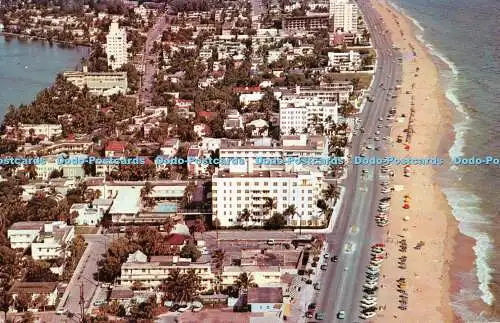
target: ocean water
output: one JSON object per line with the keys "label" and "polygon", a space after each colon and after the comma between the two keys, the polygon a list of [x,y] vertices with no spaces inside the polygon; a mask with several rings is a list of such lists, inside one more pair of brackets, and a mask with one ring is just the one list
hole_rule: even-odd
{"label": "ocean water", "polygon": [[[500,43],[498,17],[500,13],[500,0],[392,0],[392,5],[410,17],[414,24],[418,37],[434,56],[439,67],[446,96],[457,112],[454,122],[455,140],[449,151],[450,159],[461,156],[472,157],[495,156],[500,159]],[[474,252],[476,256],[473,273],[460,273],[462,278],[460,291],[454,298],[454,310],[465,320],[475,320],[482,321],[499,317],[500,291],[500,166],[455,166],[443,170],[441,179],[446,197],[453,210],[453,214],[459,222],[459,231],[475,240]],[[467,304],[480,301],[488,306],[487,314],[474,312]]]}
{"label": "ocean water", "polygon": [[27,104],[32,102],[38,92],[42,89],[49,86],[54,80],[59,72],[69,69],[74,69],[79,63],[81,58],[87,55],[88,49],[84,47],[69,49],[61,48],[56,45],[50,46],[49,44],[38,41],[20,41],[14,38],[8,42],[3,36],[0,36],[0,119],[4,115],[7,108],[10,104],[17,105],[22,103]]}

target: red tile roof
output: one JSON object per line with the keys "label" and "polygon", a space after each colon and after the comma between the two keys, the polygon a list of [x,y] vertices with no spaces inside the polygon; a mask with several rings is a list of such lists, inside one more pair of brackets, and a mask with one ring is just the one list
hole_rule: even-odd
{"label": "red tile roof", "polygon": [[111,141],[107,143],[105,150],[108,151],[118,152],[122,152],[125,150],[127,143],[122,141]]}
{"label": "red tile roof", "polygon": [[180,234],[174,233],[172,234],[170,234],[167,238],[167,243],[170,245],[183,245],[186,240],[190,238],[188,237]]}
{"label": "red tile roof", "polygon": [[232,92],[240,94],[243,93],[247,93],[260,92],[260,86],[248,87],[249,86],[245,87],[234,87]]}

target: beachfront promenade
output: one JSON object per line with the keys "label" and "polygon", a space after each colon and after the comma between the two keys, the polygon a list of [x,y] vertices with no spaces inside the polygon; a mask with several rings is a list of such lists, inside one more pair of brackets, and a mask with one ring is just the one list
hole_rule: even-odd
{"label": "beachfront promenade", "polygon": [[[329,322],[337,322],[336,315],[340,310],[346,312],[345,322],[362,321],[358,318],[359,312],[359,302],[362,296],[362,285],[364,281],[365,270],[370,260],[370,246],[376,243],[383,242],[383,230],[374,225],[374,220],[380,196],[380,188],[379,167],[369,167],[367,174],[361,176],[362,168],[350,166],[348,177],[343,184],[346,188],[338,220],[332,232],[328,236],[328,240],[331,254],[339,255],[339,262],[330,264],[322,280],[322,287],[316,298],[319,311],[324,311]],[[378,68],[370,92],[374,98],[374,102],[368,102],[361,116],[366,133],[361,133],[353,139],[353,150],[352,155],[359,155],[361,145],[371,142],[367,137],[373,137],[377,130],[381,132],[380,137],[390,136],[390,129],[385,127],[378,129],[377,124],[379,117],[385,118],[389,110],[395,103],[394,99],[387,100],[387,93],[378,85],[383,82],[386,88],[396,87],[396,80],[401,79],[401,67],[395,62],[400,55],[393,48],[388,35],[380,33],[383,28],[378,15],[367,0],[359,1],[360,7],[371,30],[372,40],[377,50],[377,64]],[[379,151],[370,151],[367,156],[383,156],[384,148]],[[350,243],[353,247],[351,252],[344,252],[345,245]],[[377,26],[378,31],[373,30],[373,26]]]}

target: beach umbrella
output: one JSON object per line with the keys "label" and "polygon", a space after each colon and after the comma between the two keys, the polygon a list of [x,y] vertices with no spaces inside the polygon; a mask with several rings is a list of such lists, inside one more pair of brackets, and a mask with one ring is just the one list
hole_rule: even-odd
{"label": "beach umbrella", "polygon": [[402,219],[405,221],[409,221],[410,217],[408,216],[406,216]]}
{"label": "beach umbrella", "polygon": [[403,208],[405,209],[409,209],[410,207],[408,203],[404,203]]}

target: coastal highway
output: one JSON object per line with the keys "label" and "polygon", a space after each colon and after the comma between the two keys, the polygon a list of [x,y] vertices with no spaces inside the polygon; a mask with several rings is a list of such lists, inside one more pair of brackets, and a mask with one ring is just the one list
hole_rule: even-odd
{"label": "coastal highway", "polygon": [[[378,167],[370,166],[363,167],[349,165],[348,176],[344,182],[345,192],[339,216],[333,230],[327,237],[330,255],[339,255],[339,260],[335,264],[323,258],[322,262],[328,262],[328,267],[321,281],[321,290],[316,294],[317,312],[325,312],[326,316],[325,320],[329,322],[361,322],[359,302],[362,297],[362,287],[365,277],[365,271],[370,259],[370,247],[375,243],[383,242],[383,230],[375,226],[374,218],[380,197],[380,180]],[[376,155],[382,156],[386,141],[374,142],[375,132],[380,130],[380,139],[389,135],[390,131],[386,117],[388,112],[395,102],[384,88],[394,87],[401,78],[401,68],[397,61],[400,54],[394,50],[388,34],[384,33],[383,23],[368,0],[359,0],[358,4],[370,29],[373,44],[377,50],[377,69],[370,94],[375,101],[367,103],[360,118],[365,131],[354,137],[351,152],[352,156],[359,155],[362,147],[368,144],[382,146],[380,151],[369,150],[365,152],[368,157]],[[345,311],[346,315],[344,320],[338,320],[336,316],[339,311]],[[378,128],[379,118],[383,118],[383,126]],[[361,175],[364,167],[368,172]],[[380,83],[384,83],[384,87],[380,87]]]}

